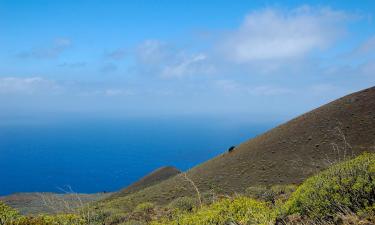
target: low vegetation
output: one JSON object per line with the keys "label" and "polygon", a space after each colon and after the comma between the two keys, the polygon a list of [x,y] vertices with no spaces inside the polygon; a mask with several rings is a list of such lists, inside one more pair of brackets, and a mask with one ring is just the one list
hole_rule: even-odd
{"label": "low vegetation", "polygon": [[48,214],[69,213],[74,210],[92,202],[98,201],[109,197],[112,193],[79,194],[76,193],[68,186],[64,188],[59,188],[64,194],[46,193],[38,193],[34,192],[30,193],[18,193],[6,196],[1,196],[0,200],[6,204],[18,210],[22,214],[26,215],[31,214],[35,215],[42,214]]}
{"label": "low vegetation", "polygon": [[175,215],[172,220],[164,219],[150,223],[154,225],[192,225],[199,224],[203,225],[216,224],[227,224],[231,223],[236,224],[272,224],[275,220],[275,213],[266,203],[245,197],[236,197],[232,199],[228,198],[220,200],[208,206],[202,207],[191,213],[187,212],[183,212]]}
{"label": "low vegetation", "polygon": [[1,202],[0,203],[0,225],[83,225],[87,224],[85,219],[81,215],[75,214],[66,214],[48,215],[26,216],[21,215],[18,211],[8,206]]}
{"label": "low vegetation", "polygon": [[365,153],[354,159],[337,164],[322,172],[308,179],[302,184],[285,204],[286,214],[298,214],[312,218],[321,219],[329,219],[339,212],[344,213],[348,211],[356,213],[368,210],[373,210],[375,201],[375,154]]}
{"label": "low vegetation", "polygon": [[[308,179],[299,186],[293,185],[259,186],[248,187],[243,195],[225,196],[218,196],[214,198],[210,198],[211,202],[203,200],[203,206],[195,196],[176,198],[166,205],[158,205],[148,202],[138,204],[132,203],[132,198],[128,198],[128,203],[121,209],[120,205],[116,207],[112,205],[97,205],[90,207],[91,213],[62,214],[54,215],[23,216],[10,207],[0,202],[0,225],[74,225],[95,224],[116,225],[114,224],[129,225],[211,225],[286,224],[375,224],[375,153],[364,153],[356,158],[336,164]],[[86,208],[80,212],[88,212]]]}
{"label": "low vegetation", "polygon": [[12,221],[13,221],[19,217],[19,215],[18,211],[8,206],[2,202],[0,202],[0,225],[4,225],[10,223]]}

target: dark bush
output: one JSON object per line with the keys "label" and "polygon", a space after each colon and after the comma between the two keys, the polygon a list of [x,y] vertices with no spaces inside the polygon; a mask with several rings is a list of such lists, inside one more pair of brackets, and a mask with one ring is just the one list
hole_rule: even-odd
{"label": "dark bush", "polygon": [[228,148],[228,152],[232,152],[235,148],[235,146],[232,146]]}

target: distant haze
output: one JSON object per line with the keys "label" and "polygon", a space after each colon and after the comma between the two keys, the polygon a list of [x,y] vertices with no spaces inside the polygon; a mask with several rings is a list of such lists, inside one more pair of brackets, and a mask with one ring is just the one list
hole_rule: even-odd
{"label": "distant haze", "polygon": [[134,116],[141,115],[147,117],[189,115],[260,115],[262,120],[267,120],[268,116],[293,116],[349,93],[375,85],[375,28],[373,19],[375,7],[372,1],[321,1],[305,4],[298,1],[215,1],[215,5],[210,1],[198,1],[174,2],[163,0],[152,3],[141,1],[134,2],[69,0],[60,2],[51,0],[31,1],[6,0],[0,2],[0,109],[1,115],[45,116],[58,113],[96,114],[100,116]]}
{"label": "distant haze", "polygon": [[171,165],[183,170],[190,168],[216,155],[226,151],[229,146],[238,144],[250,137],[261,133],[275,124],[253,123],[245,122],[240,124],[228,122],[228,119],[196,118],[142,119],[120,120],[80,118],[76,119],[66,118],[62,121],[43,123],[16,124],[0,125],[0,172],[1,182],[0,195],[18,192],[61,192],[61,189],[68,190],[69,185],[74,191],[87,193],[118,190],[131,183],[155,169],[162,166]]}
{"label": "distant haze", "polygon": [[120,188],[157,167],[171,164],[181,169],[186,169],[278,124],[344,95],[375,85],[375,5],[373,0],[324,1],[320,0],[304,2],[292,0],[281,1],[233,0],[202,1],[198,0],[180,1],[160,0],[156,1],[46,0],[31,1],[13,0],[0,0],[0,194],[22,191],[56,191],[57,187],[68,184],[79,192],[111,191]]}

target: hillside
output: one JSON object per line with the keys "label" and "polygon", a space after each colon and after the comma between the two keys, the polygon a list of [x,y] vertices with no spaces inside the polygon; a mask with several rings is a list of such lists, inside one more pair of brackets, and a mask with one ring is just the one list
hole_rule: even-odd
{"label": "hillside", "polygon": [[175,167],[167,166],[166,167],[162,167],[157,169],[153,171],[136,182],[132,184],[118,192],[113,194],[110,198],[117,198],[115,197],[126,195],[137,191],[151,186],[161,182],[167,179],[180,173],[182,172]]}
{"label": "hillside", "polygon": [[18,210],[22,214],[31,214],[48,213],[67,212],[82,206],[82,204],[86,204],[92,202],[100,200],[109,196],[111,193],[81,194],[76,194],[74,193],[70,194],[40,193],[34,192],[32,193],[19,193],[6,196],[0,196],[0,200],[10,206]]}
{"label": "hillside", "polygon": [[[300,183],[308,177],[336,162],[358,154],[363,151],[375,151],[375,87],[348,95],[302,115],[259,136],[245,142],[238,146],[231,152],[224,153],[188,171],[187,176],[195,182],[201,193],[210,192],[231,194],[235,192],[243,192],[247,187],[262,184],[266,185]],[[160,204],[165,204],[178,197],[195,194],[194,190],[190,182],[181,175],[177,175],[165,181],[131,194],[124,192],[117,193],[117,199],[107,199],[101,203],[105,205],[115,205],[130,209],[142,202],[152,202]]]}

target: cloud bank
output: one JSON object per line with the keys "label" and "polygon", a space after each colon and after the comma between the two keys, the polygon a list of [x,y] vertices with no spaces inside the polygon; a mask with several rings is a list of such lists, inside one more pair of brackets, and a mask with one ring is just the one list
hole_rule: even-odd
{"label": "cloud bank", "polygon": [[50,94],[57,91],[61,88],[56,82],[46,79],[39,77],[28,77],[24,78],[14,77],[0,77],[0,94],[13,94],[30,95],[44,93],[50,93]]}
{"label": "cloud bank", "polygon": [[239,29],[231,33],[220,43],[220,47],[227,59],[239,63],[246,63],[259,60],[284,60],[297,57],[302,57],[313,51],[325,49],[337,39],[343,31],[344,22],[349,16],[343,12],[337,11],[326,8],[313,8],[306,6],[305,6],[288,11],[275,9],[270,8],[252,12],[246,16],[242,24]]}
{"label": "cloud bank", "polygon": [[53,59],[57,58],[66,50],[70,47],[71,47],[72,43],[70,39],[64,38],[59,38],[55,39],[53,44],[50,46],[42,48],[35,48],[31,50],[22,52],[18,54],[18,57],[23,58],[44,59]]}
{"label": "cloud bank", "polygon": [[[99,50],[95,60],[90,61],[79,57],[69,58],[59,57],[73,45],[71,39],[57,39],[52,45],[25,51],[21,56],[25,58],[51,59],[42,63],[51,62],[63,72],[58,75],[46,70],[49,76],[29,76],[19,73],[23,77],[11,76],[3,76],[0,80],[0,96],[24,95],[23,101],[31,99],[35,95],[44,95],[48,96],[52,93],[59,93],[65,101],[64,109],[84,108],[97,109],[120,109],[125,111],[131,108],[137,114],[141,111],[145,113],[217,113],[253,112],[260,109],[266,112],[301,112],[353,91],[373,85],[375,81],[375,40],[375,33],[358,43],[354,41],[356,34],[350,28],[349,23],[353,22],[351,13],[324,7],[315,7],[303,6],[292,9],[270,8],[254,10],[245,15],[242,22],[230,29],[215,31],[205,39],[181,38],[177,41],[153,39],[140,40],[133,46],[115,46],[113,51]],[[66,73],[70,73],[71,80],[66,79]],[[352,41],[348,46],[347,39]]]}

